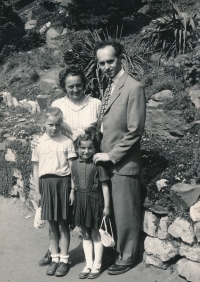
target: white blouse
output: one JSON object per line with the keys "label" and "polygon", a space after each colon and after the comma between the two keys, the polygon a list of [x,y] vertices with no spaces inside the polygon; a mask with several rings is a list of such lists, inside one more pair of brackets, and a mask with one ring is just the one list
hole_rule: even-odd
{"label": "white blouse", "polygon": [[69,100],[67,96],[64,97],[54,101],[51,106],[53,107],[57,107],[62,111],[63,115],[64,122],[68,124],[72,132],[76,135],[77,130],[83,129],[89,127],[92,123],[96,123],[98,119],[99,109],[100,111],[101,102],[100,100],[89,96],[86,96],[82,104],[80,105],[76,105],[72,102]]}

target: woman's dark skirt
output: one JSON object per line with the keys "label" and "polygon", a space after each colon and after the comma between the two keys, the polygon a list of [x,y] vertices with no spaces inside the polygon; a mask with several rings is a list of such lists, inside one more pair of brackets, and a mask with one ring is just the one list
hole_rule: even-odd
{"label": "woman's dark skirt", "polygon": [[99,229],[103,215],[104,202],[103,195],[100,193],[96,193],[92,191],[88,191],[83,189],[78,189],[76,195],[74,211],[74,226],[77,226],[86,227]]}
{"label": "woman's dark skirt", "polygon": [[44,220],[53,220],[57,221],[59,219],[70,220],[69,209],[69,201],[71,177],[69,175],[67,176],[59,176],[51,174],[47,174],[49,175],[44,175],[40,177],[39,181],[39,185],[41,196],[41,202],[42,210],[41,219]]}

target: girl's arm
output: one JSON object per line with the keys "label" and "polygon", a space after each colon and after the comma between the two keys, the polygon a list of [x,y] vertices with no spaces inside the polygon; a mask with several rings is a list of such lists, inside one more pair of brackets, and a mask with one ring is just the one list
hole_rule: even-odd
{"label": "girl's arm", "polygon": [[104,207],[103,214],[106,218],[109,217],[110,213],[110,196],[109,192],[108,183],[109,182],[105,181],[103,182],[102,183],[102,187],[104,199]]}
{"label": "girl's arm", "polygon": [[[71,185],[70,200],[70,205],[73,205],[73,203],[75,199],[75,185],[71,174]],[[72,168],[72,164],[75,158],[71,158],[68,160],[69,164],[70,172],[72,171],[71,166]]]}
{"label": "girl's arm", "polygon": [[39,163],[35,162],[34,161],[33,176],[34,182],[36,194],[36,202],[38,206],[40,206],[41,196],[39,189],[39,173],[38,169],[39,167]]}

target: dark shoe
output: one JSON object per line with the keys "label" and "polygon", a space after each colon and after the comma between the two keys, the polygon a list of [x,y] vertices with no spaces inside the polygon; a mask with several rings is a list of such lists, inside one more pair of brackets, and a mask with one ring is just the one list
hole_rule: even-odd
{"label": "dark shoe", "polygon": [[61,277],[67,274],[69,270],[70,266],[68,263],[60,262],[58,266],[56,271],[55,276],[60,277]]}
{"label": "dark shoe", "polygon": [[108,268],[108,274],[113,275],[123,274],[124,273],[128,271],[132,268],[133,268],[133,265],[121,265],[113,264],[112,266]]}
{"label": "dark shoe", "polygon": [[81,273],[79,275],[79,279],[84,279],[88,277],[91,271],[91,268],[85,267]]}
{"label": "dark shoe", "polygon": [[44,257],[43,257],[41,261],[40,259],[39,266],[44,266],[49,265],[52,261],[51,253],[50,250],[48,250]]}
{"label": "dark shoe", "polygon": [[57,263],[53,261],[48,267],[46,273],[48,275],[54,275],[58,266],[58,263]]}
{"label": "dark shoe", "polygon": [[99,269],[92,269],[92,270],[89,274],[87,278],[90,279],[94,279],[100,276],[102,272],[101,268]]}

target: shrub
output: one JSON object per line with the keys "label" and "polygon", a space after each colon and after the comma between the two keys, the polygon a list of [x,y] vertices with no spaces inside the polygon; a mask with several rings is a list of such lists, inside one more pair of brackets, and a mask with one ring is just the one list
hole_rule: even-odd
{"label": "shrub", "polygon": [[144,52],[150,52],[148,51],[156,52],[160,52],[161,56],[167,59],[171,56],[176,56],[179,52],[184,53],[192,49],[195,45],[198,39],[197,28],[196,30],[195,25],[193,19],[189,17],[187,13],[181,13],[175,1],[169,0],[172,5],[172,14],[156,19],[151,21],[150,26],[144,29],[143,39],[142,37],[141,43],[144,47]]}
{"label": "shrub", "polygon": [[[77,64],[84,70],[89,83],[87,86],[88,93],[93,93],[93,96],[98,97],[102,94],[102,89],[104,88],[105,78],[102,74],[96,62],[96,59],[93,52],[94,48],[96,42],[112,38],[112,36],[108,33],[100,32],[95,31],[89,32],[70,34],[70,41],[72,46],[70,50],[64,51],[64,60],[66,64]],[[136,54],[132,54],[130,57],[128,53],[124,48],[122,56],[122,64],[124,69],[132,76],[137,78],[142,75],[147,64],[140,56]],[[118,41],[121,41],[120,31],[116,30],[116,34],[115,38],[119,38]]]}
{"label": "shrub", "polygon": [[69,4],[67,8],[68,12],[68,16],[66,19],[66,25],[73,30],[77,30],[89,28],[93,28],[95,29],[109,27],[115,29],[115,26],[120,23],[122,19],[126,17],[131,16],[143,5],[140,0],[106,0],[108,1],[102,0],[92,0],[94,1],[86,0],[72,0],[70,4]]}

